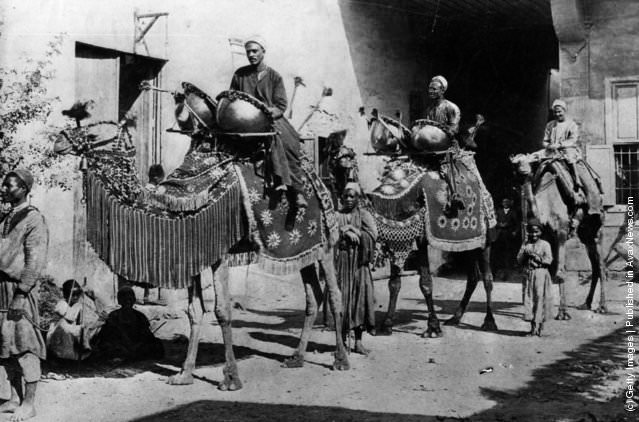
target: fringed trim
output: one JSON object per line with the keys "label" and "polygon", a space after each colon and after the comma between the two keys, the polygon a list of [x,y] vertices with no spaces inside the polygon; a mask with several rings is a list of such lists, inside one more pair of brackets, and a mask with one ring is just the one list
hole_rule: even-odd
{"label": "fringed trim", "polygon": [[145,282],[164,288],[184,288],[191,284],[191,278],[226,255],[229,248],[245,235],[240,208],[241,195],[239,183],[232,184],[216,201],[211,203],[195,214],[179,218],[172,218],[154,214],[122,204],[108,193],[99,178],[89,171],[87,187],[87,238],[100,257],[114,272],[130,280]]}
{"label": "fringed trim", "polygon": [[314,263],[324,256],[323,249],[323,245],[317,244],[309,249],[293,257],[281,258],[275,258],[263,253],[261,254],[257,263],[259,268],[273,275],[289,275],[300,271],[301,269]]}
{"label": "fringed trim", "polygon": [[245,252],[230,254],[228,254],[226,258],[229,266],[232,267],[242,266],[254,264],[260,261],[260,256],[259,252],[255,251],[251,251],[249,252]]}
{"label": "fringed trim", "polygon": [[171,211],[179,212],[186,211],[195,211],[207,205],[211,200],[211,196],[207,188],[201,192],[190,194],[187,196],[177,196],[164,192],[164,193],[145,191],[144,200],[151,205],[161,208],[166,208]]}
{"label": "fringed trim", "polygon": [[234,164],[233,167],[238,177],[242,201],[249,225],[249,240],[257,245],[259,251],[263,249],[263,245],[260,234],[258,229],[256,220],[250,200],[247,186],[241,170],[238,165]]}

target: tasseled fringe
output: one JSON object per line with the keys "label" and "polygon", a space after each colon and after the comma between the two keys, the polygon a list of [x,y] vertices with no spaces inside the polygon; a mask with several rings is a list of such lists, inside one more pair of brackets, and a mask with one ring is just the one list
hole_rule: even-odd
{"label": "tasseled fringe", "polygon": [[105,190],[104,186],[97,176],[89,170],[87,178],[87,239],[100,257],[114,272],[130,280],[145,282],[164,288],[184,288],[191,284],[191,277],[200,273],[205,268],[214,264],[226,255],[229,248],[240,240],[246,234],[242,224],[240,183],[232,184],[216,201],[206,206],[196,214],[178,218],[171,218],[148,213],[144,210],[121,204]]}
{"label": "tasseled fringe", "polygon": [[232,267],[257,264],[258,268],[270,274],[275,275],[285,276],[299,272],[303,268],[315,263],[323,256],[322,245],[318,244],[307,250],[293,257],[285,258],[275,258],[263,253],[259,254],[255,251],[233,254],[229,254],[227,259],[228,265]]}
{"label": "tasseled fringe", "polygon": [[171,211],[177,212],[198,210],[206,205],[210,202],[210,192],[206,189],[200,192],[190,194],[187,196],[179,196],[168,193],[162,193],[145,191],[144,198],[143,200],[153,206],[161,208],[166,208]]}
{"label": "tasseled fringe", "polygon": [[228,266],[233,267],[249,265],[254,264],[259,262],[260,256],[257,251],[252,251],[248,252],[245,252],[230,254],[227,257],[227,262]]}
{"label": "tasseled fringe", "polygon": [[259,256],[258,267],[269,274],[285,276],[298,272],[303,268],[317,262],[323,255],[323,246],[319,244],[293,257],[283,258],[275,258],[263,253]]}

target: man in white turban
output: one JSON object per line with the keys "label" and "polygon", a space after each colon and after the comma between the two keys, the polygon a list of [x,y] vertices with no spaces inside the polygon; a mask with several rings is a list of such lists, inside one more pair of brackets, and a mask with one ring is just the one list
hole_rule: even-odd
{"label": "man in white turban", "polygon": [[[452,140],[458,132],[461,115],[459,107],[452,102],[444,98],[444,94],[448,87],[448,82],[443,76],[439,75],[433,77],[430,81],[428,87],[428,93],[429,101],[426,109],[424,118],[442,124],[444,130]],[[450,198],[445,207],[444,213],[449,217],[453,217],[457,215],[458,210],[466,208],[462,196],[458,194],[452,175],[448,173],[444,176],[449,187],[450,193]]]}
{"label": "man in white turban", "polygon": [[430,81],[428,87],[428,92],[429,102],[426,109],[424,118],[443,124],[446,128],[449,136],[453,137],[458,133],[461,116],[460,110],[458,106],[452,102],[444,98],[444,94],[448,87],[448,82],[443,76],[439,75],[433,77]]}
{"label": "man in white turban", "polygon": [[573,198],[576,205],[587,202],[591,213],[598,213],[601,202],[601,187],[599,177],[583,159],[578,143],[579,134],[578,125],[567,114],[567,105],[563,100],[557,99],[552,104],[552,108],[555,119],[546,124],[543,140],[543,149],[534,153],[541,159],[557,158],[564,162],[573,179],[573,187],[575,194]]}
{"label": "man in white turban", "polygon": [[234,74],[231,82],[230,89],[244,92],[251,95],[264,103],[271,111],[274,122],[274,130],[278,133],[269,149],[269,166],[272,170],[273,176],[271,181],[276,190],[286,190],[289,202],[295,206],[290,209],[295,212],[300,208],[307,208],[307,202],[304,197],[303,175],[300,164],[300,140],[299,135],[284,116],[288,101],[282,77],[279,73],[264,63],[264,57],[266,50],[266,44],[262,36],[254,35],[245,39],[245,49],[249,65],[239,68]]}
{"label": "man in white turban", "polygon": [[575,183],[575,191],[582,186],[576,167],[577,161],[583,159],[577,144],[579,134],[577,125],[571,118],[566,115],[567,105],[563,100],[557,99],[552,103],[552,108],[555,119],[547,123],[544,133],[543,142],[544,149],[543,156],[547,158],[552,158],[561,155],[566,161]]}

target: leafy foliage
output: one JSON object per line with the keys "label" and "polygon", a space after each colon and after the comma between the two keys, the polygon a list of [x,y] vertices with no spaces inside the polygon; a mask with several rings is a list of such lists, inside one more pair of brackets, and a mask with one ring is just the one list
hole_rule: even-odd
{"label": "leafy foliage", "polygon": [[11,67],[5,64],[0,66],[0,178],[9,171],[18,167],[29,169],[39,183],[49,187],[57,186],[68,190],[76,177],[70,158],[62,158],[53,153],[50,136],[59,130],[47,125],[47,120],[53,107],[59,98],[50,96],[47,91],[47,83],[56,75],[53,66],[53,58],[61,53],[60,49],[63,39],[63,35],[57,35],[49,42],[42,58],[38,59],[27,58],[18,62],[13,62]]}

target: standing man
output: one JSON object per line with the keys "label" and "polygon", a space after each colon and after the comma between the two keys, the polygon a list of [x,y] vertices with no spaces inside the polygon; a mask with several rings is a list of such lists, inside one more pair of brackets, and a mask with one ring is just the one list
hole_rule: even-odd
{"label": "standing man", "polygon": [[[519,222],[516,213],[512,208],[512,200],[505,197],[502,201],[502,208],[497,209],[496,213],[497,225],[497,237],[493,246],[494,256],[495,270],[507,270],[513,267],[516,255],[514,251],[517,250],[517,245],[516,240],[519,227]],[[502,274],[505,279],[505,272]]]}
{"label": "standing man", "polygon": [[0,363],[7,373],[11,386],[11,398],[0,406],[0,412],[14,413],[10,420],[22,421],[35,416],[35,397],[37,384],[41,376],[40,359],[46,359],[46,346],[39,328],[39,315],[37,303],[37,281],[45,265],[48,247],[48,229],[44,218],[37,209],[28,204],[27,197],[35,181],[28,170],[18,169],[7,174],[4,180],[0,191],[3,201],[11,205],[10,211],[0,222],[1,235],[0,242]]}
{"label": "standing man", "polygon": [[269,109],[274,120],[274,129],[278,132],[269,149],[268,163],[274,175],[274,185],[276,189],[281,191],[286,190],[289,203],[297,209],[307,207],[307,202],[304,197],[303,174],[300,164],[300,140],[299,135],[283,115],[288,103],[285,89],[282,78],[279,73],[264,63],[264,57],[266,50],[266,45],[264,39],[256,34],[245,41],[246,56],[250,64],[238,69],[233,76],[230,89],[248,93],[263,102]]}

